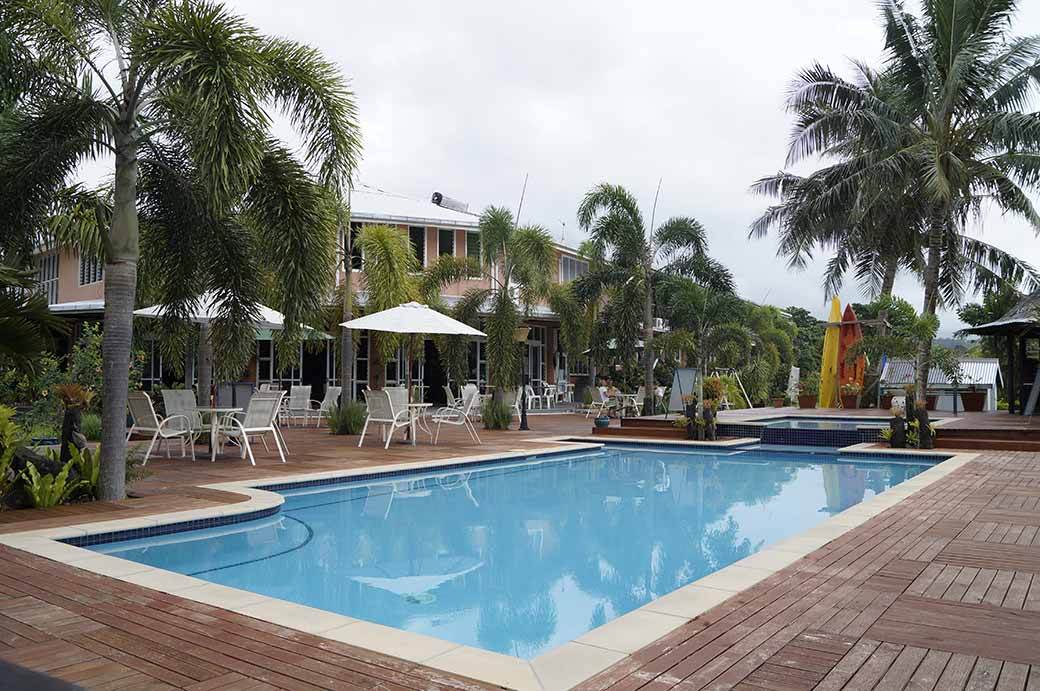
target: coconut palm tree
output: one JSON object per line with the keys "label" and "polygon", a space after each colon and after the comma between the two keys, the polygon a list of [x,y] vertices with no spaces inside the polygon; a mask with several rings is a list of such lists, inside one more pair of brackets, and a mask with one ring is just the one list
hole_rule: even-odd
{"label": "coconut palm tree", "polygon": [[0,264],[0,359],[22,365],[28,364],[36,354],[48,348],[50,336],[65,330],[61,319],[49,311],[46,296],[38,291],[38,286],[31,273]]}
{"label": "coconut palm tree", "polygon": [[635,197],[622,186],[601,183],[587,192],[578,209],[578,223],[591,237],[607,261],[603,271],[586,275],[586,285],[598,281],[612,288],[613,296],[604,311],[605,321],[612,321],[617,352],[629,360],[634,356],[640,322],[643,330],[643,371],[646,396],[645,410],[654,410],[653,341],[654,305],[653,294],[654,273],[659,271],[691,277],[705,285],[721,291],[732,291],[733,278],[726,268],[708,255],[706,230],[692,217],[673,217],[656,227],[646,225]]}
{"label": "coconut palm tree", "polygon": [[[1040,219],[1026,191],[1040,183],[1040,129],[1037,113],[1022,112],[1034,95],[1040,70],[1040,37],[1014,37],[1008,32],[1018,6],[1015,0],[929,0],[923,3],[921,18],[905,10],[900,0],[887,0],[881,5],[885,45],[885,77],[892,80],[901,101],[898,108],[817,64],[805,72],[787,102],[798,118],[787,157],[792,164],[810,156],[838,154],[840,158],[826,179],[827,195],[850,201],[867,181],[869,189],[908,193],[924,211],[921,273],[924,286],[922,316],[934,315],[940,303],[955,304],[961,284],[956,278],[963,265],[959,244],[951,239],[970,218],[978,218],[985,204],[994,203],[1002,212],[1019,216],[1040,230]],[[917,353],[917,395],[924,396],[932,338],[922,338]]]}
{"label": "coconut palm tree", "polygon": [[[215,343],[228,363],[245,354],[262,291],[266,290],[286,316],[287,339],[321,306],[334,260],[336,224],[326,192],[346,187],[360,152],[354,100],[338,70],[312,48],[284,39],[264,36],[219,4],[200,0],[129,0],[110,2],[8,0],[0,8],[0,50],[3,54],[0,83],[0,173],[6,188],[0,200],[0,229],[38,228],[51,204],[85,160],[112,160],[111,219],[103,234],[105,301],[102,469],[98,495],[104,500],[124,497],[125,415],[134,301],[141,247],[153,249],[145,262],[152,267],[172,323],[186,314],[201,292],[214,289],[221,298],[221,316],[214,328]],[[281,109],[302,139],[303,161],[271,136],[269,107]]]}

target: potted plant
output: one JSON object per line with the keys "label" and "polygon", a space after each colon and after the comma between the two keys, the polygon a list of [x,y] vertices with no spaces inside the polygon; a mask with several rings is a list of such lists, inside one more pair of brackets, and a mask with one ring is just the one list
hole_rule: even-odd
{"label": "potted plant", "polygon": [[771,398],[772,406],[775,408],[780,408],[784,407],[786,398],[783,392],[781,391],[779,392],[774,392]]}
{"label": "potted plant", "polygon": [[960,394],[964,412],[983,412],[986,400],[986,390],[979,390],[975,384],[972,384],[968,390],[961,391]]}
{"label": "potted plant", "polygon": [[892,408],[892,402],[895,392],[890,390],[883,392],[880,398],[880,408],[887,410]]}
{"label": "potted plant", "polygon": [[798,387],[799,389],[798,402],[799,408],[806,409],[816,407],[817,398],[819,390],[819,375],[814,372],[807,375],[805,379],[801,380]]}
{"label": "potted plant", "polygon": [[862,385],[856,382],[849,382],[841,386],[840,393],[842,407],[846,409],[857,409],[859,406],[859,397],[862,390]]}
{"label": "potted plant", "polygon": [[609,427],[610,419],[608,415],[601,414],[594,419],[594,423],[595,427],[600,428],[605,428]]}

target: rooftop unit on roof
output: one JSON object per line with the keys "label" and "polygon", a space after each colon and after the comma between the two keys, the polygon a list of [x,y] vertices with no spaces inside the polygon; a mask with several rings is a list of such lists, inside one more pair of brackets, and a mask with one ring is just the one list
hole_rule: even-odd
{"label": "rooftop unit on roof", "polygon": [[462,202],[454,199],[435,191],[432,195],[431,201],[435,205],[462,213],[469,213],[468,208],[468,204]]}

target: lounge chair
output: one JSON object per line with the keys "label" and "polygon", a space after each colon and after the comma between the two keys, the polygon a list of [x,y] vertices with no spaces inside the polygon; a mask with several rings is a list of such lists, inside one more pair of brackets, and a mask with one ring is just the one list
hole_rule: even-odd
{"label": "lounge chair", "polygon": [[480,444],[482,443],[470,418],[477,402],[480,398],[476,386],[471,389],[467,387],[463,391],[463,399],[460,406],[456,407],[447,406],[440,409],[433,414],[432,419],[438,426],[432,443],[436,444],[439,438],[440,429],[442,424],[458,426],[463,426],[470,435],[473,440]]}
{"label": "lounge chair", "polygon": [[249,438],[260,439],[267,446],[264,438],[267,433],[272,433],[282,463],[286,462],[278,431],[275,423],[280,404],[281,396],[272,396],[267,392],[258,392],[251,397],[241,419],[233,415],[226,415],[220,421],[218,427],[218,438],[234,440],[242,446],[242,457],[248,455],[251,465],[256,465]]}
{"label": "lounge chair", "polygon": [[[128,406],[133,422],[127,434],[127,442],[134,433],[151,434],[151,438],[145,453],[142,465],[146,464],[157,441],[160,446],[172,439],[178,439],[183,458],[185,442],[190,447],[192,460],[195,460],[194,446],[192,436],[191,421],[186,415],[172,415],[161,419],[156,413],[150,397],[143,391],[133,391],[128,394]],[[167,444],[166,455],[169,459],[169,448]]]}
{"label": "lounge chair", "polygon": [[[395,430],[410,426],[409,412],[406,406],[396,407],[392,402],[389,390],[376,391],[365,389],[365,394],[368,413],[363,427],[358,446],[362,446],[367,429],[370,423],[375,423],[381,426],[385,440],[384,448],[388,448]],[[385,432],[388,425],[389,433]]]}

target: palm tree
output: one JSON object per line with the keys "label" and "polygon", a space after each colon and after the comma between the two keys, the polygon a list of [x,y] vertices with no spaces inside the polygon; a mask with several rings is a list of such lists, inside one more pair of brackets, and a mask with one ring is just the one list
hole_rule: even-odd
{"label": "palm tree", "polygon": [[596,281],[612,286],[617,300],[611,300],[605,309],[621,328],[613,329],[618,351],[630,358],[635,351],[638,327],[634,318],[636,304],[642,303],[640,319],[643,331],[643,369],[646,398],[644,410],[654,410],[653,341],[654,302],[653,297],[653,277],[657,270],[691,277],[710,287],[723,291],[731,291],[733,287],[732,277],[727,269],[707,254],[707,234],[701,224],[691,217],[673,217],[655,229],[653,215],[648,229],[635,197],[622,186],[601,183],[587,192],[578,209],[578,223],[600,247],[603,255],[608,258],[608,267],[598,275],[590,274],[587,282]]}
{"label": "palm tree", "polygon": [[0,264],[0,360],[5,359],[18,365],[28,365],[36,354],[47,349],[50,335],[64,331],[64,322],[49,311],[46,296],[38,291],[38,286],[31,273]]}
{"label": "palm tree", "polygon": [[[39,228],[49,207],[84,160],[111,157],[115,164],[111,188],[111,222],[103,232],[105,308],[102,466],[99,496],[104,500],[124,497],[125,416],[134,301],[142,243],[172,323],[185,315],[203,290],[216,290],[223,302],[213,338],[229,367],[247,352],[258,303],[265,288],[286,317],[289,339],[319,309],[333,266],[336,224],[326,190],[337,192],[348,184],[360,151],[354,101],[337,69],[312,48],[283,39],[264,36],[219,4],[200,0],[88,3],[65,1],[8,0],[0,9],[0,27],[4,57],[0,93],[0,175],[8,186],[0,200],[0,229]],[[303,163],[270,135],[269,105],[283,111],[302,139]]]}
{"label": "palm tree", "polygon": [[[474,325],[482,314],[486,314],[484,330],[487,334],[488,384],[495,388],[496,400],[500,400],[503,390],[515,387],[520,360],[520,355],[514,335],[536,303],[554,296],[562,301],[566,293],[553,290],[550,272],[546,269],[554,263],[554,245],[546,229],[536,225],[518,226],[511,211],[503,207],[488,206],[479,218],[481,272],[490,282],[490,288],[470,288],[452,310],[455,318]],[[570,338],[568,330],[578,325],[562,321],[565,344]]]}
{"label": "palm tree", "polygon": [[[798,119],[788,158],[793,163],[810,156],[838,154],[842,160],[834,165],[825,183],[829,197],[850,200],[863,188],[909,194],[923,210],[922,277],[924,288],[922,316],[934,315],[940,303],[956,304],[962,284],[956,277],[964,263],[954,237],[971,217],[978,218],[985,202],[993,202],[1002,212],[1020,216],[1040,230],[1040,218],[1026,192],[1040,181],[1040,131],[1037,114],[1021,112],[1033,96],[1040,69],[1040,39],[1013,37],[1008,32],[1018,4],[1013,0],[984,1],[932,0],[923,3],[921,19],[906,11],[899,0],[887,0],[881,5],[886,55],[885,79],[891,79],[900,98],[898,109],[818,64],[805,72],[788,100]],[[917,351],[917,394],[923,397],[933,339],[922,338]]]}

